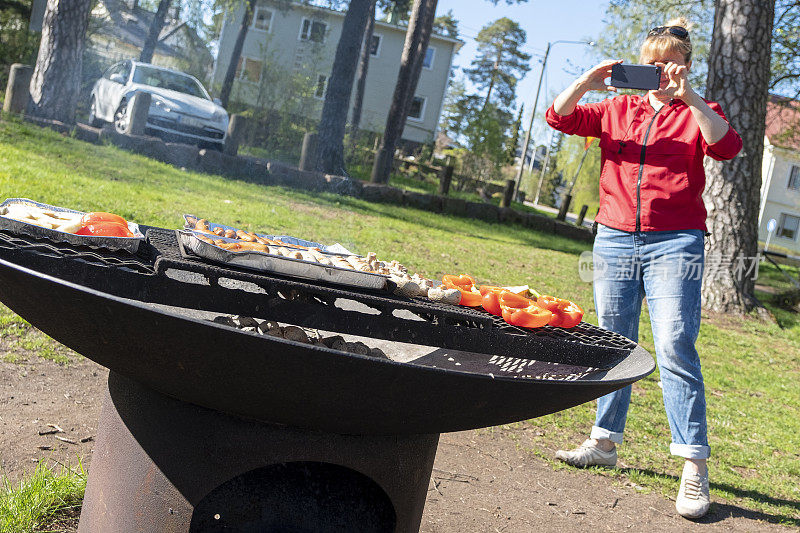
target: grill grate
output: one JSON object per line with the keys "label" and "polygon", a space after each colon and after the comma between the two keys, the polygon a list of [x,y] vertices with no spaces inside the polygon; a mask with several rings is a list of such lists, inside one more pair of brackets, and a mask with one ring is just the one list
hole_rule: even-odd
{"label": "grill grate", "polygon": [[[175,230],[140,226],[147,238],[135,255],[122,251],[114,252],[45,241],[0,232],[0,252],[22,265],[107,293],[146,302],[182,308],[236,314],[286,322],[300,326],[373,338],[509,357],[544,360],[549,362],[607,368],[617,363],[637,345],[622,336],[584,322],[568,330],[546,327],[531,331],[512,326],[484,311],[394,295],[386,291],[359,289],[300,280],[215,264],[182,253]],[[350,307],[341,300],[357,302],[373,311]],[[170,270],[187,273],[175,275]]]}
{"label": "grill grate", "polygon": [[120,268],[142,274],[156,274],[152,262],[141,259],[123,250],[115,251],[103,250],[86,247],[79,247],[66,243],[56,243],[48,240],[38,239],[28,236],[10,234],[4,231],[0,231],[0,249],[15,250],[23,250],[36,253],[53,258],[65,258],[79,260],[97,266],[108,268]]}

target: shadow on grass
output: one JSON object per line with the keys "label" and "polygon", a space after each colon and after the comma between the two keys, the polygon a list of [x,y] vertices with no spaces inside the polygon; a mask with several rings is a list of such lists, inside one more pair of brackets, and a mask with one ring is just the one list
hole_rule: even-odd
{"label": "shadow on grass", "polygon": [[[693,522],[708,524],[719,522],[729,518],[741,518],[785,525],[800,526],[800,519],[786,515],[774,514],[756,510],[746,509],[731,503],[730,502],[713,502],[709,514]],[[712,481],[709,486],[712,490],[723,492],[737,498],[745,498],[759,503],[789,508],[800,512],[800,501],[790,500],[770,496],[754,490],[747,490],[723,483],[716,483]],[[677,487],[680,481],[679,477],[647,469],[627,468],[598,471],[601,473],[614,476],[623,475],[630,478],[631,474],[673,481]]]}
{"label": "shadow on grass", "polygon": [[[467,237],[511,245],[526,245],[568,253],[578,254],[590,248],[591,244],[578,242],[566,237],[548,234],[517,224],[507,224],[470,218],[448,213],[437,213],[438,217],[430,217],[425,220],[424,225],[429,228],[451,233],[456,233]],[[412,211],[420,211],[416,208],[385,203],[373,204],[365,200],[347,196],[341,196],[330,193],[311,194],[310,192],[283,187],[288,192],[292,192],[309,201],[344,207],[367,214],[415,224],[423,223]],[[485,225],[486,233],[482,234],[460,231],[452,226],[462,220]],[[514,233],[514,239],[504,239],[502,231],[495,231],[489,226],[495,226],[499,229],[506,229]],[[392,209],[407,210],[407,213],[400,214],[390,213]],[[387,208],[382,210],[380,206]]]}

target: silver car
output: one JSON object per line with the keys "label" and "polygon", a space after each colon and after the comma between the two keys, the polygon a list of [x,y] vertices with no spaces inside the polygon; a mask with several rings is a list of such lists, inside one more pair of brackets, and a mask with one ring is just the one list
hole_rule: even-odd
{"label": "silver car", "polygon": [[99,126],[104,122],[113,123],[119,133],[127,132],[130,119],[130,104],[135,93],[146,92],[152,94],[145,133],[163,138],[167,141],[180,142],[222,150],[225,143],[229,118],[225,109],[209,96],[202,84],[194,77],[178,71],[131,60],[125,60],[110,67],[94,85],[91,93],[90,114],[90,125]]}

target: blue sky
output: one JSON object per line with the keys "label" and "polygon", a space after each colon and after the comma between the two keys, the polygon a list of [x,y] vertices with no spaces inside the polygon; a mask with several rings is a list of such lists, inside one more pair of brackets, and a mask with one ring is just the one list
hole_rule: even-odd
{"label": "blue sky", "polygon": [[[476,52],[475,37],[484,25],[501,17],[507,17],[519,23],[527,34],[527,42],[523,50],[533,55],[530,70],[524,79],[520,80],[517,91],[517,103],[525,102],[526,116],[532,107],[541,70],[541,59],[549,42],[561,40],[593,40],[601,33],[607,1],[581,0],[531,0],[523,4],[509,6],[502,0],[495,7],[488,0],[438,0],[437,16],[451,10],[458,21],[461,38],[465,43],[454,62],[455,67],[468,67]],[[550,102],[551,94],[565,88],[576,76],[564,70],[574,71],[587,68],[597,62],[594,50],[587,46],[562,43],[553,46],[547,64],[547,69],[537,109],[540,113]],[[539,143],[544,141],[544,123],[536,123],[534,127],[534,135]]]}

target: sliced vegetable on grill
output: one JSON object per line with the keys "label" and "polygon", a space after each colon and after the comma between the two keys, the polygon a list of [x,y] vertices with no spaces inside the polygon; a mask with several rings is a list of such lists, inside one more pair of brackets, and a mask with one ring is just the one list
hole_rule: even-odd
{"label": "sliced vegetable on grill", "polygon": [[103,212],[87,212],[81,219],[81,224],[87,225],[91,223],[104,222],[111,222],[127,226],[127,221],[122,217],[113,213]]}
{"label": "sliced vegetable on grill", "polygon": [[442,282],[445,287],[459,290],[461,294],[461,298],[459,304],[463,306],[474,307],[481,307],[482,295],[475,286],[474,279],[467,275],[443,275]]}
{"label": "sliced vegetable on grill", "polygon": [[541,307],[534,301],[506,290],[499,295],[499,304],[501,308],[503,320],[512,325],[527,328],[537,328],[548,324],[553,315],[550,311]]}
{"label": "sliced vegetable on grill", "polygon": [[502,287],[482,285],[479,289],[482,296],[481,304],[486,311],[496,316],[502,316],[502,311],[499,300],[501,293],[508,291]]}
{"label": "sliced vegetable on grill", "polygon": [[113,222],[105,222],[101,221],[84,225],[81,229],[76,232],[77,235],[90,236],[117,237],[134,237],[134,235],[126,225]]}
{"label": "sliced vegetable on grill", "polygon": [[541,295],[536,301],[539,306],[552,312],[553,315],[548,325],[565,328],[571,328],[578,324],[581,320],[584,313],[581,307],[569,300],[558,298],[548,295]]}

